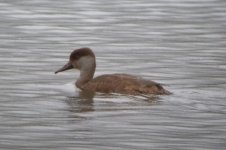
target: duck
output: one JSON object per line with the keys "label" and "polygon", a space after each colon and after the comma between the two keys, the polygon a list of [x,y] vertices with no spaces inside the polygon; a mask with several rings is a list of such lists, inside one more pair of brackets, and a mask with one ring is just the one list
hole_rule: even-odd
{"label": "duck", "polygon": [[141,95],[145,94],[160,95],[167,95],[171,94],[168,90],[164,89],[162,85],[156,82],[133,75],[123,73],[107,74],[101,75],[94,78],[94,74],[96,69],[96,58],[94,52],[89,48],[86,47],[82,48],[76,49],[70,53],[69,61],[62,67],[55,72],[55,74],[68,70],[73,69],[77,69],[80,71],[80,75],[76,82],[75,81],[75,86],[81,90],[82,91],[96,92],[103,93],[115,93],[133,95]]}

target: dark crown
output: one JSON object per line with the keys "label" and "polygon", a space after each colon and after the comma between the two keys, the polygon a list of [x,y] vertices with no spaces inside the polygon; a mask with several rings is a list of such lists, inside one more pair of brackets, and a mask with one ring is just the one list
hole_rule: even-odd
{"label": "dark crown", "polygon": [[81,49],[77,49],[72,52],[70,56],[70,60],[77,60],[81,58],[82,57],[86,56],[90,56],[95,57],[95,56],[91,49],[89,48],[79,48]]}

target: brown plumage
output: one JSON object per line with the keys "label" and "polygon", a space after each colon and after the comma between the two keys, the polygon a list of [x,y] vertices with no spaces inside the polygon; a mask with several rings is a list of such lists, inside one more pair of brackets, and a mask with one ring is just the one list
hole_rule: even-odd
{"label": "brown plumage", "polygon": [[81,89],[83,90],[87,90],[96,91],[104,93],[113,93],[130,94],[134,95],[145,94],[167,94],[168,92],[159,84],[155,82],[148,80],[143,79],[138,77],[126,74],[109,74],[105,75],[102,75],[95,78],[83,86],[82,87]]}
{"label": "brown plumage", "polygon": [[57,71],[55,73],[61,72],[70,69],[75,68],[80,70],[80,77],[76,82],[76,86],[82,90],[87,91],[97,92],[108,93],[114,93],[129,94],[133,95],[146,94],[156,94],[154,95],[170,94],[170,92],[164,89],[160,84],[150,80],[143,79],[139,77],[131,75],[125,74],[108,74],[99,76],[93,79],[93,77],[95,70],[96,64],[95,60],[95,56],[91,49],[87,48],[82,48],[75,50],[71,53],[69,62],[63,67],[61,68]]}

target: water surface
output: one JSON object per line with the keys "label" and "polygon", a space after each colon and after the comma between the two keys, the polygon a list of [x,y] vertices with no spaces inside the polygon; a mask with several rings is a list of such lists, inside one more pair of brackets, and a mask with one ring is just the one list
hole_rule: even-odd
{"label": "water surface", "polygon": [[[98,0],[80,0],[76,1],[68,0],[64,1],[36,0],[29,1],[22,0],[18,1],[0,1],[0,16],[1,20],[0,29],[0,83],[0,148],[5,150],[10,149],[22,150],[27,149],[31,150],[40,149],[68,150],[77,149],[86,150],[91,149],[102,150],[135,150],[139,149],[146,150],[154,149],[169,150],[224,150],[226,146],[226,104],[225,100],[226,78],[226,43],[226,2],[222,0],[208,0],[204,1],[184,0],[142,0],[138,1],[132,0],[118,0],[112,1]],[[97,66],[96,75],[111,73],[126,73],[138,75],[162,83],[173,95],[153,97],[97,94],[93,99],[73,91],[73,84],[79,73],[75,71],[69,71],[55,76],[53,72],[66,63],[68,56],[73,49],[81,47],[91,47],[97,56]]]}

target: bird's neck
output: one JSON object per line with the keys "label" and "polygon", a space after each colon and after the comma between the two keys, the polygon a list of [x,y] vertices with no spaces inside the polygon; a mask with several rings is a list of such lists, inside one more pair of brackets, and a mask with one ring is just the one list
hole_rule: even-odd
{"label": "bird's neck", "polygon": [[76,86],[81,89],[83,85],[84,85],[93,79],[93,78],[95,71],[96,65],[95,58],[93,57],[85,57],[80,59],[78,65],[79,63],[80,75],[80,76],[76,82]]}

